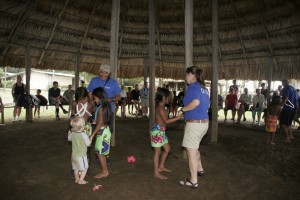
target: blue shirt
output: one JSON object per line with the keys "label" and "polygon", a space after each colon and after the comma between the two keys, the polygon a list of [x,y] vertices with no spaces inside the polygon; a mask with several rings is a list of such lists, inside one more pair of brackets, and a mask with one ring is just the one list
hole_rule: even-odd
{"label": "blue shirt", "polygon": [[191,84],[190,84],[184,97],[183,102],[184,106],[188,105],[191,102],[195,99],[198,99],[200,102],[198,106],[192,110],[188,111],[187,110],[184,114],[184,119],[187,120],[203,120],[208,119],[208,111],[210,104],[210,102],[209,93],[207,89],[202,88],[199,82],[195,82]]}
{"label": "blue shirt", "polygon": [[[89,84],[87,88],[87,89],[89,92],[93,92],[93,90],[99,87],[104,87],[104,89],[107,95],[107,97],[112,99],[113,98],[121,93],[121,90],[117,81],[111,78],[109,78],[108,82],[107,80],[103,80],[99,78],[101,77],[94,77]],[[113,102],[109,102],[111,103],[111,111],[114,112],[114,107],[115,107]]]}

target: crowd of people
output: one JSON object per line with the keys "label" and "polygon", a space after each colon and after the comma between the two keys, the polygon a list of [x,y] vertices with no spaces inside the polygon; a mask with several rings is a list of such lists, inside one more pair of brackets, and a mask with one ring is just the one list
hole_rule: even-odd
{"label": "crowd of people", "polygon": [[[91,153],[93,149],[100,164],[100,173],[93,178],[102,178],[110,176],[107,165],[109,160],[111,136],[114,130],[113,122],[117,112],[121,109],[121,116],[126,117],[126,106],[129,114],[148,119],[149,101],[149,92],[148,83],[144,82],[143,86],[140,90],[137,83],[132,90],[121,84],[121,88],[117,81],[110,77],[110,66],[103,64],[99,67],[99,75],[93,78],[86,88],[84,81],[75,91],[70,84],[62,96],[57,80],[53,82],[53,86],[48,90],[48,97],[49,105],[55,106],[55,119],[60,120],[59,113],[60,109],[71,118],[68,134],[68,139],[72,144],[71,164],[76,184],[87,184],[85,178],[92,157]],[[165,84],[157,89],[155,96],[155,122],[149,134],[151,145],[154,150],[153,162],[154,166],[154,177],[164,180],[168,178],[163,173],[172,171],[165,166],[167,158],[171,150],[166,132],[167,124],[173,123],[180,119],[184,119],[185,123],[184,134],[182,145],[187,151],[190,178],[179,181],[180,186],[192,188],[198,188],[198,176],[203,176],[204,174],[199,147],[200,142],[208,130],[210,101],[209,92],[205,85],[202,69],[192,65],[186,69],[185,80],[187,84],[187,90],[182,90],[177,95],[175,91],[171,91],[170,86]],[[225,100],[224,109],[222,95],[218,95],[218,108],[223,109],[226,123],[228,111],[232,110],[232,121],[238,124],[246,120],[245,111],[252,111],[252,125],[261,126],[261,118],[264,118],[267,134],[267,143],[275,145],[275,134],[278,121],[286,136],[285,142],[291,142],[294,138],[291,128],[292,121],[296,120],[299,124],[299,107],[300,103],[299,92],[284,79],[281,87],[271,93],[266,88],[265,82],[261,84],[261,88],[256,88],[256,94],[252,97],[249,93],[247,88],[243,88],[243,93],[239,95],[239,88],[234,79]],[[17,82],[13,85],[12,94],[15,104],[13,115],[13,121],[19,121],[23,102],[26,97],[26,85],[22,82],[22,78],[18,75]],[[47,99],[41,95],[41,90],[38,90],[34,98],[36,102],[34,114],[40,117],[40,103],[47,105]],[[3,104],[0,97],[0,111],[3,112]],[[62,106],[67,105],[68,111]]]}
{"label": "crowd of people", "polygon": [[[275,145],[274,133],[276,132],[277,122],[279,120],[279,125],[283,130],[286,136],[285,142],[291,142],[294,138],[292,132],[291,126],[293,121],[299,124],[298,128],[300,131],[299,111],[300,113],[300,96],[299,89],[295,88],[289,84],[288,80],[284,79],[283,78],[282,83],[276,90],[272,91],[268,91],[265,83],[261,83],[261,87],[256,89],[256,93],[253,96],[248,93],[248,89],[244,87],[244,92],[239,96],[239,89],[237,85],[235,80],[233,80],[233,85],[230,85],[229,92],[226,96],[224,110],[225,120],[223,121],[227,122],[227,114],[228,110],[232,110],[232,116],[231,120],[239,125],[243,115],[243,121],[246,121],[245,112],[250,110],[252,113],[252,121],[251,125],[256,126],[260,126],[262,125],[261,121],[264,120],[265,127],[268,133],[272,133],[272,137],[267,137],[267,143]],[[235,118],[236,112],[238,112],[237,119]]]}
{"label": "crowd of people", "polygon": [[[143,86],[140,90],[138,84],[135,84],[134,89],[131,89],[131,87],[128,87],[126,92],[126,90],[125,85],[121,85],[121,99],[115,104],[116,110],[116,114],[121,107],[121,115],[122,117],[126,117],[127,112],[132,115],[137,117],[148,118],[149,106],[149,93],[148,82],[144,82]],[[183,90],[178,93],[178,96],[176,91],[171,91],[170,86],[166,84],[163,84],[162,87],[159,87],[157,89],[163,88],[167,89],[170,93],[168,93],[169,97],[169,101],[165,106],[167,110],[168,116],[169,118],[172,114],[172,116],[176,117],[178,109],[183,106],[182,101],[184,96],[184,92]]]}
{"label": "crowd of people", "polygon": [[[109,173],[107,163],[110,150],[110,140],[113,130],[111,126],[116,111],[113,105],[121,106],[121,115],[125,116],[126,103],[128,103],[129,112],[137,116],[140,112],[142,117],[147,117],[149,102],[149,93],[148,84],[146,81],[140,91],[135,84],[135,89],[126,91],[124,86],[119,87],[115,80],[109,77],[110,69],[108,65],[101,65],[99,71],[99,76],[93,78],[87,88],[83,87],[77,88],[75,92],[75,100],[72,105],[71,114],[71,120],[68,135],[68,140],[72,142],[72,168],[74,172],[75,183],[82,184],[88,183],[84,179],[88,169],[91,158],[90,153],[91,146],[93,146],[95,153],[100,164],[101,172],[93,177],[100,178],[108,177]],[[203,176],[204,172],[200,158],[199,145],[208,128],[208,110],[210,103],[208,90],[206,89],[202,75],[202,70],[194,65],[186,69],[186,80],[188,84],[188,88],[186,94],[182,91],[177,95],[169,90],[167,85],[157,88],[155,100],[156,101],[155,118],[155,122],[150,133],[150,139],[154,152],[153,160],[154,166],[154,177],[164,180],[168,178],[161,173],[167,172],[168,173],[172,171],[164,165],[170,151],[170,147],[166,133],[166,128],[167,124],[172,123],[180,119],[184,116],[186,126],[182,145],[187,149],[191,178],[180,181],[179,184],[185,187],[194,188],[198,188],[198,176]],[[177,112],[178,106],[182,108]],[[176,104],[176,110],[172,107]],[[172,112],[173,118],[169,117]],[[162,147],[165,151],[160,151]],[[135,107],[135,113],[132,107]]]}

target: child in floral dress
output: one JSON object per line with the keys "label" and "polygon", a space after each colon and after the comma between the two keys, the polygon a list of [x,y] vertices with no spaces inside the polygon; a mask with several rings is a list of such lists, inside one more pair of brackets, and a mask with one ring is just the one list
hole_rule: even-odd
{"label": "child in floral dress", "polygon": [[277,123],[278,118],[281,108],[280,104],[281,98],[280,96],[274,96],[268,108],[267,109],[266,128],[267,136],[267,144],[269,143],[273,145],[275,145],[275,135]]}
{"label": "child in floral dress", "polygon": [[[165,133],[167,124],[172,123],[180,119],[180,116],[174,118],[168,119],[167,114],[167,112],[165,108],[165,104],[168,104],[169,99],[168,98],[170,92],[166,89],[162,88],[157,91],[156,96],[155,123],[152,128],[151,131],[150,135],[151,139],[151,145],[154,149],[154,177],[155,177],[163,180],[168,178],[160,173],[163,172],[171,172],[171,170],[166,168],[165,166],[165,162],[167,158],[170,151],[170,146],[168,142],[168,139]],[[164,150],[161,156],[161,149],[163,147]]]}

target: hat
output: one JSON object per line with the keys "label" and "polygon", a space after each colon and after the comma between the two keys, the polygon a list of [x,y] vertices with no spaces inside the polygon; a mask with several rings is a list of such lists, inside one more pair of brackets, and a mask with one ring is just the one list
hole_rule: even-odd
{"label": "hat", "polygon": [[99,70],[100,71],[101,71],[105,72],[110,73],[110,66],[107,64],[101,64]]}

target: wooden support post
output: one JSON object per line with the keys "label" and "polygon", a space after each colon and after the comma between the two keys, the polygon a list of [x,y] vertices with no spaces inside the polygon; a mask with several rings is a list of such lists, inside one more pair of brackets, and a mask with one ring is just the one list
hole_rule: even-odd
{"label": "wooden support post", "polygon": [[[193,64],[193,0],[186,0],[185,3],[185,62],[186,68],[192,66]],[[183,158],[186,159],[187,159],[187,154],[185,149],[183,152]],[[185,75],[185,70],[184,73]]]}
{"label": "wooden support post", "polygon": [[149,99],[149,130],[150,130],[155,121],[155,73],[156,69],[155,62],[155,22],[156,9],[155,11],[156,0],[150,0],[149,3],[149,64],[148,69],[150,70],[149,79],[149,92],[150,90]]}
{"label": "wooden support post", "polygon": [[268,87],[267,102],[267,106],[268,108],[270,103],[271,97],[270,98],[271,85],[272,79],[273,67],[273,63],[274,59],[271,55],[269,58],[268,71]]}
{"label": "wooden support post", "polygon": [[192,66],[193,64],[193,0],[186,0],[185,3],[185,60],[186,68]]}
{"label": "wooden support post", "polygon": [[[31,68],[31,62],[30,47],[27,45],[25,48],[25,59],[26,81],[26,94],[29,95],[30,95],[30,84]],[[32,122],[33,120],[32,111],[32,107],[30,106],[29,105],[26,109],[26,122]]]}
{"label": "wooden support post", "polygon": [[75,55],[75,91],[79,86],[79,81],[80,65],[80,50],[77,50],[76,54]]}
{"label": "wooden support post", "polygon": [[[111,22],[110,44],[110,58],[111,76],[112,78],[117,79],[117,75],[118,55],[118,46],[119,26],[120,6],[120,0],[113,0],[112,3]],[[111,138],[111,146],[115,146],[115,134],[116,132],[115,121],[114,119],[113,126],[113,130]]]}
{"label": "wooden support post", "polygon": [[1,111],[1,124],[4,124],[4,109],[2,113]]}
{"label": "wooden support post", "polygon": [[212,114],[212,119],[210,123],[210,132],[211,142],[217,142],[218,126],[218,70],[219,62],[218,53],[219,49],[218,34],[218,0],[213,0],[212,3],[212,88],[211,92]]}

